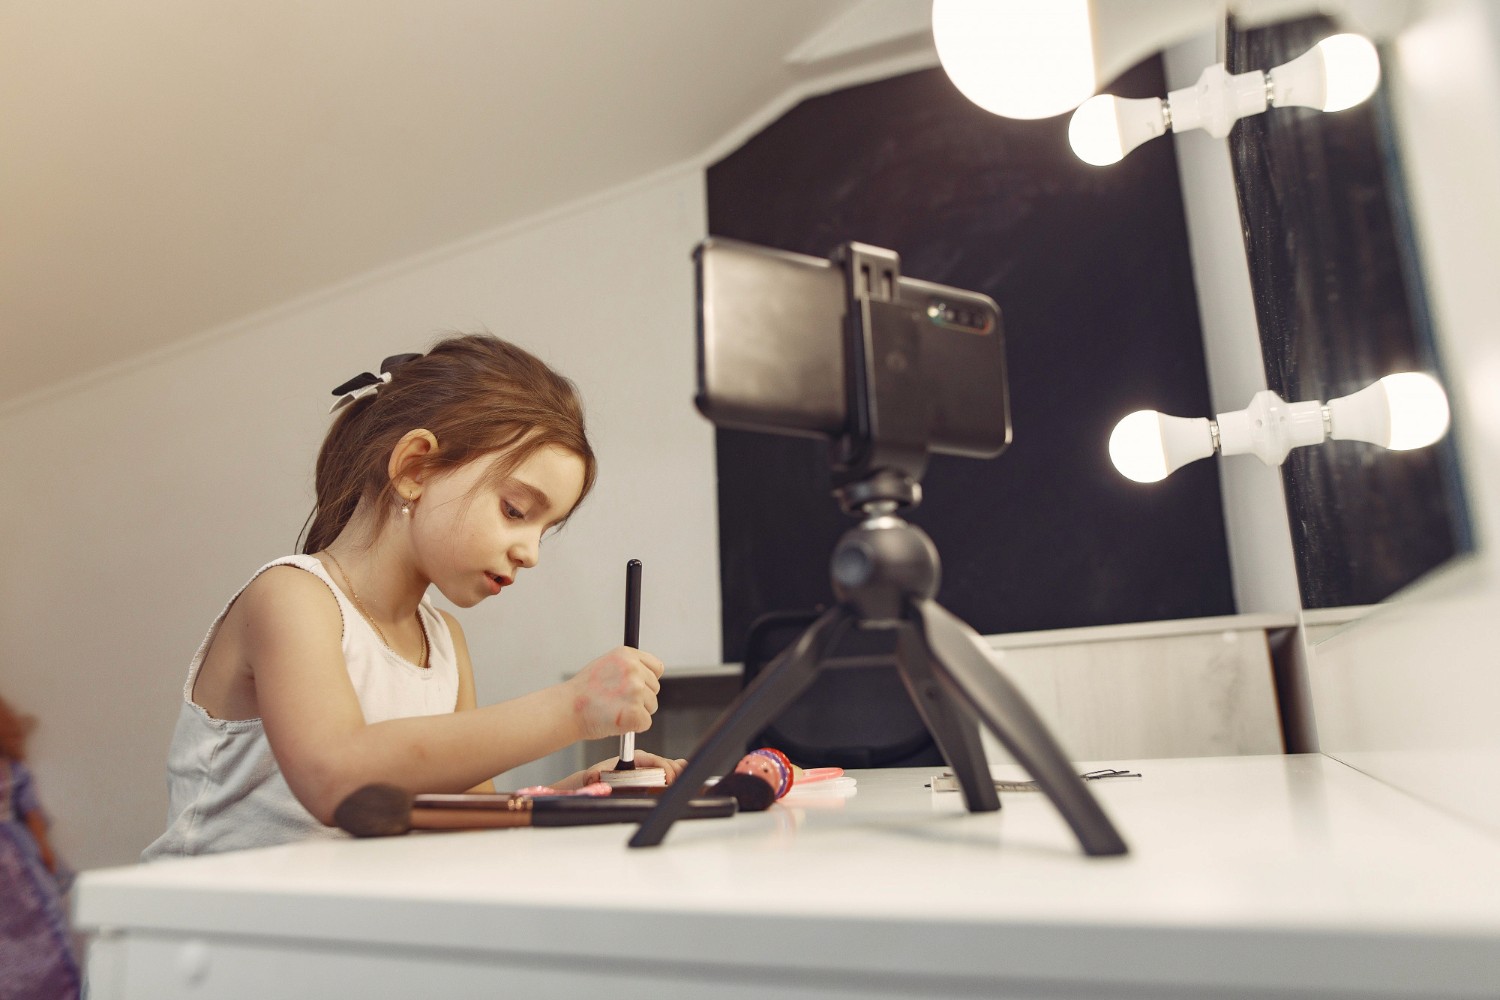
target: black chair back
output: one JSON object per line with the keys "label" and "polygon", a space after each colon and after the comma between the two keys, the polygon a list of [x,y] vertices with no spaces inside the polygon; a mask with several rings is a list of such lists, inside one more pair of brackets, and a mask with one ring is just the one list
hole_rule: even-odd
{"label": "black chair back", "polygon": [[[884,767],[942,765],[944,759],[913,704],[895,664],[895,635],[894,631],[851,629],[832,650],[832,658],[842,665],[822,669],[810,687],[751,741],[747,750],[766,745],[782,750],[794,764],[803,767],[879,768]],[[773,612],[757,618],[748,631],[742,684],[748,685],[772,660],[795,641],[820,612]]]}

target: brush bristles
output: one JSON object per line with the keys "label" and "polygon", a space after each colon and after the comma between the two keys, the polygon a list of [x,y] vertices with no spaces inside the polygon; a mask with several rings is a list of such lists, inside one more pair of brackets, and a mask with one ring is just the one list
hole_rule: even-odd
{"label": "brush bristles", "polygon": [[712,786],[712,794],[730,796],[736,800],[740,812],[765,811],[775,802],[775,791],[768,782],[754,775],[739,773],[732,773],[725,776]]}
{"label": "brush bristles", "polygon": [[381,784],[371,784],[358,789],[341,801],[334,813],[335,825],[356,837],[394,836],[407,833],[411,828],[412,796],[396,786]]}

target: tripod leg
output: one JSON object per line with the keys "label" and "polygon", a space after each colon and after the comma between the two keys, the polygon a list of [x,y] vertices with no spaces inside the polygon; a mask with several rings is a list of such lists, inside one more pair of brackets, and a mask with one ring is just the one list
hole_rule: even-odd
{"label": "tripod leg", "polygon": [[1047,728],[1020,692],[975,643],[977,636],[967,625],[930,599],[914,601],[938,683],[949,689],[951,696],[971,704],[994,734],[1048,796],[1072,828],[1086,853],[1093,855],[1114,855],[1128,852],[1124,842]]}
{"label": "tripod leg", "polygon": [[628,843],[630,847],[658,846],[674,822],[685,813],[689,800],[696,796],[706,780],[716,773],[726,773],[744,754],[747,740],[771,721],[813,682],[824,656],[854,621],[853,613],[837,605],[816,619],[790,648],[777,657],[742,693],[718,720],[689,759],[688,765],[662,796]]}
{"label": "tripod leg", "polygon": [[980,738],[978,720],[961,703],[954,701],[935,676],[928,647],[918,629],[906,625],[899,630],[897,653],[899,669],[914,704],[959,782],[969,812],[992,812],[1002,807],[990,774]]}

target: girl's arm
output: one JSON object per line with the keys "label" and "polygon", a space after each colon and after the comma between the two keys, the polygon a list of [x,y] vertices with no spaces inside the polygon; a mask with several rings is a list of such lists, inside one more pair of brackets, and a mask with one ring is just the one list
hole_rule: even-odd
{"label": "girl's arm", "polygon": [[[459,683],[456,711],[467,711],[477,708],[476,688],[474,683],[472,664],[465,637],[459,624],[454,617],[445,611],[439,610],[451,633],[456,655]],[[478,784],[467,791],[479,793],[491,793],[495,791],[493,779],[489,779]]]}
{"label": "girl's arm", "polygon": [[321,823],[330,824],[335,807],[347,794],[366,784],[383,781],[413,792],[464,791],[522,763],[542,757],[575,742],[648,729],[656,707],[662,663],[651,654],[621,646],[599,658],[567,681],[506,702],[444,715],[406,718],[366,724],[343,660],[339,609],[327,586],[313,575],[291,567],[275,567],[260,575],[241,596],[245,654],[252,672],[258,708],[277,762],[295,796]]}
{"label": "girl's arm", "polygon": [[[472,664],[465,637],[457,620],[445,611],[438,610],[448,624],[453,637],[459,672],[458,712],[477,708],[477,703]],[[601,772],[615,768],[618,758],[612,758],[551,784],[559,790],[575,789],[601,781]],[[686,759],[668,759],[638,748],[636,758],[639,767],[662,767],[668,785],[672,782],[687,764]],[[488,780],[468,790],[472,792],[495,793],[494,780]]]}

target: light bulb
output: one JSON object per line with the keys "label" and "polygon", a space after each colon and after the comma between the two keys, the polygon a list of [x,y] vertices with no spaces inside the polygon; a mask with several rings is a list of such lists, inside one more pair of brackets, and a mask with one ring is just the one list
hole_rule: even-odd
{"label": "light bulb", "polygon": [[1052,0],[1043,4],[1030,0],[934,0],[932,11],[933,39],[941,64],[956,87],[971,101],[994,114],[1021,119],[1048,118],[1071,110],[1092,94],[1095,87],[1093,39],[1087,0]]}
{"label": "light bulb", "polygon": [[1436,380],[1424,373],[1406,372],[1386,376],[1375,383],[1350,395],[1331,400],[1327,404],[1330,436],[1337,439],[1363,440],[1393,450],[1409,450],[1428,446],[1443,437],[1449,427],[1450,411],[1445,392]]}
{"label": "light bulb", "polygon": [[1340,111],[1360,103],[1372,95],[1380,80],[1379,58],[1373,43],[1362,36],[1354,34],[1339,34],[1324,39],[1303,55],[1269,71],[1271,103],[1276,106],[1305,106],[1328,112]]}
{"label": "light bulb", "polygon": [[1163,100],[1157,98],[1123,99],[1108,94],[1091,97],[1073,113],[1069,129],[1069,142],[1076,155],[1087,163],[1103,167],[1117,162],[1133,149],[1150,139],[1164,134],[1167,129]]}
{"label": "light bulb", "polygon": [[1137,482],[1147,483],[1160,481],[1183,465],[1213,454],[1215,447],[1211,421],[1201,418],[1185,418],[1166,415],[1153,410],[1141,410],[1129,414],[1118,422],[1111,435],[1108,448],[1111,460],[1121,474]]}

